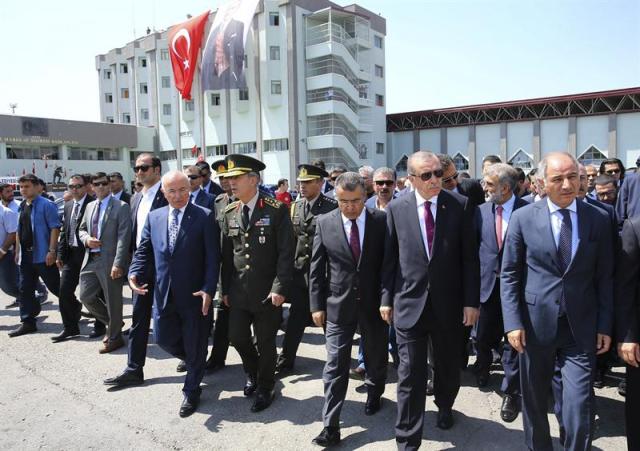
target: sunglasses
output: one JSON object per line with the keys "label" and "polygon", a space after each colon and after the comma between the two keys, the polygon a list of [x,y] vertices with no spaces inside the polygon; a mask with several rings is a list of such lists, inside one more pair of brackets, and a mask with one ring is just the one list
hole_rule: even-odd
{"label": "sunglasses", "polygon": [[195,180],[202,177],[200,176],[202,175],[195,175],[191,174],[193,175],[188,175],[188,178],[191,180]]}
{"label": "sunglasses", "polygon": [[111,182],[107,181],[103,181],[99,182],[92,182],[93,186],[98,187],[110,185],[108,184]]}
{"label": "sunglasses", "polygon": [[427,181],[431,179],[432,177],[441,178],[443,175],[444,171],[442,169],[438,169],[434,171],[430,171],[420,174],[421,175],[415,174],[411,174],[412,176],[420,178],[423,181]]}
{"label": "sunglasses", "polygon": [[72,190],[75,189],[79,189],[85,186],[84,184],[70,184],[69,183],[68,188]]}
{"label": "sunglasses", "polygon": [[457,172],[452,175],[452,176],[445,178],[442,179],[443,184],[444,183],[447,183],[455,179],[460,175]]}
{"label": "sunglasses", "polygon": [[382,186],[384,185],[389,186],[393,186],[395,182],[391,180],[378,180],[374,183],[378,186]]}
{"label": "sunglasses", "polygon": [[144,165],[135,166],[133,169],[134,171],[134,173],[136,173],[140,171],[144,172],[148,171],[151,166],[149,165],[144,164]]}
{"label": "sunglasses", "polygon": [[611,169],[613,170],[608,170],[604,172],[609,175],[613,175],[616,174],[621,173],[621,170],[619,169]]}

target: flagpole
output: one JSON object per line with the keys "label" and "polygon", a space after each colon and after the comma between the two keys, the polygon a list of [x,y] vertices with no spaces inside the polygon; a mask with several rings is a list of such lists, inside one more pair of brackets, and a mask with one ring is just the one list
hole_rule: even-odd
{"label": "flagpole", "polygon": [[177,123],[176,130],[177,134],[176,138],[177,154],[177,166],[176,170],[182,171],[182,165],[183,167],[182,158],[181,131],[181,96],[180,92],[176,90],[175,93],[177,100]]}

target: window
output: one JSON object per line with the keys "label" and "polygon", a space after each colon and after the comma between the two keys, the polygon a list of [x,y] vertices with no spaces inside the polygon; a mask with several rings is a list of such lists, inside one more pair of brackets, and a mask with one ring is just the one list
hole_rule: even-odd
{"label": "window", "polygon": [[592,145],[578,157],[578,161],[582,164],[586,166],[591,164],[599,166],[601,162],[608,157],[596,147]]}
{"label": "window", "polygon": [[384,106],[384,96],[382,95],[376,94],[375,98],[376,106]]}
{"label": "window", "polygon": [[164,88],[170,88],[170,77],[168,76],[164,76],[162,77],[161,78],[161,87]]}
{"label": "window", "polygon": [[49,160],[59,160],[59,148],[56,146],[28,147],[30,146],[16,146],[8,145],[6,150],[8,159],[24,159],[39,160],[46,155]]}
{"label": "window", "polygon": [[375,47],[382,49],[383,47],[383,39],[381,36],[375,35],[374,36],[374,43]]}
{"label": "window", "polygon": [[517,153],[507,162],[514,167],[518,167],[522,169],[526,172],[530,171],[533,167],[533,158],[529,155],[522,149],[518,149]]}
{"label": "window", "polygon": [[122,123],[127,124],[131,123],[131,117],[130,113],[123,113],[122,116]]}
{"label": "window", "polygon": [[241,154],[247,154],[256,153],[256,143],[255,141],[253,142],[249,142],[239,143],[233,144],[233,147],[234,153]]}
{"label": "window", "polygon": [[270,46],[270,60],[280,60],[280,47],[278,46]]}
{"label": "window", "polygon": [[455,167],[457,171],[465,171],[469,170],[469,161],[462,153],[458,152],[452,159],[454,163]]}
{"label": "window", "polygon": [[281,81],[277,80],[279,81],[271,81],[271,94],[278,95],[282,94],[281,93]]}
{"label": "window", "polygon": [[384,71],[383,67],[379,65],[375,65],[375,76],[382,78],[384,77]]}
{"label": "window", "polygon": [[83,147],[68,147],[68,160],[81,160],[104,161],[114,161],[119,160],[120,155],[118,149],[95,148]]}
{"label": "window", "polygon": [[211,93],[210,97],[212,106],[219,106],[221,102],[221,98],[219,93]]}
{"label": "window", "polygon": [[168,116],[172,115],[171,114],[171,104],[163,104],[163,115]]}
{"label": "window", "polygon": [[269,15],[269,25],[274,26],[279,26],[279,13],[277,12],[270,12]]}
{"label": "window", "polygon": [[160,160],[163,161],[171,160],[175,160],[177,159],[177,155],[176,150],[170,150],[166,151],[161,151],[160,154]]}
{"label": "window", "polygon": [[149,120],[149,110],[147,109],[141,109],[140,114],[142,120]]}
{"label": "window", "polygon": [[243,88],[238,90],[239,100],[242,101],[248,101],[249,99],[249,93],[248,88]]}
{"label": "window", "polygon": [[147,60],[148,59],[140,57],[142,58],[139,58],[139,66],[145,68],[147,67]]}
{"label": "window", "polygon": [[105,103],[112,103],[113,101],[113,97],[111,93],[105,93]]}
{"label": "window", "polygon": [[263,152],[281,151],[285,151],[289,149],[288,138],[277,139],[267,140],[263,141]]}
{"label": "window", "polygon": [[126,63],[121,63],[120,66],[120,73],[127,74],[128,72],[128,64]]}
{"label": "window", "polygon": [[169,60],[169,50],[167,49],[161,49],[160,54],[160,59],[163,60]]}
{"label": "window", "polygon": [[111,70],[105,70],[104,69],[103,74],[104,79],[111,79]]}
{"label": "window", "polygon": [[184,110],[189,112],[193,112],[195,108],[194,107],[194,100],[184,101]]}
{"label": "window", "polygon": [[140,91],[139,89],[140,94],[147,94],[148,92],[148,87],[147,83],[140,83]]}
{"label": "window", "polygon": [[210,157],[215,156],[227,155],[227,145],[217,145],[213,146],[207,146],[206,149],[206,156]]}
{"label": "window", "polygon": [[376,154],[384,154],[384,143],[381,143],[377,142],[376,145]]}
{"label": "window", "polygon": [[107,116],[106,118],[106,122],[109,123],[114,123],[114,118],[111,116]]}
{"label": "window", "polygon": [[121,88],[121,98],[126,99],[130,98],[129,97],[129,89],[127,88]]}

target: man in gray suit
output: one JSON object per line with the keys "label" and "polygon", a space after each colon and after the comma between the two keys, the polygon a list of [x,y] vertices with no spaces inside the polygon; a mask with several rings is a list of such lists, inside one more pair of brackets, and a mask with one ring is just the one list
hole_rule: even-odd
{"label": "man in gray suit", "polygon": [[108,176],[101,171],[91,177],[97,199],[88,205],[79,230],[79,236],[86,249],[80,277],[80,300],[97,319],[108,326],[107,333],[104,338],[100,353],[109,353],[125,345],[122,336],[122,294],[123,276],[127,274],[129,259],[129,246],[131,238],[131,228],[130,209],[128,204],[110,195],[110,184]]}
{"label": "man in gray suit", "polygon": [[522,393],[525,441],[528,448],[534,450],[553,450],[547,417],[547,400],[555,365],[560,369],[563,387],[562,418],[561,430],[565,431],[564,448],[574,450],[590,449],[593,434],[594,406],[592,379],[597,355],[607,352],[610,346],[613,321],[613,250],[610,220],[606,212],[583,202],[576,202],[580,184],[578,161],[568,153],[550,153],[541,161],[538,175],[543,178],[547,198],[514,211],[506,235],[501,277],[501,296],[505,331],[512,347],[519,352]]}

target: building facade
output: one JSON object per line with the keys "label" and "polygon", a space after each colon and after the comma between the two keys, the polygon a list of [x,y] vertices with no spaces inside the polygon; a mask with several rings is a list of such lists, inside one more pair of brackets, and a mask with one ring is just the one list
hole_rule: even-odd
{"label": "building facade", "polygon": [[[230,153],[245,153],[261,159],[268,166],[263,175],[266,183],[274,183],[281,177],[291,178],[297,164],[321,157],[329,166],[339,163],[355,168],[364,164],[379,166],[387,163],[385,123],[385,19],[357,5],[342,7],[325,0],[262,0],[247,36],[245,52],[245,71],[248,89],[200,92],[197,72],[192,92],[193,101],[182,101],[174,85],[167,40],[168,31],[154,32],[95,58],[99,80],[101,121],[155,127],[158,135],[158,150],[167,168],[177,168],[179,156],[183,166],[195,163],[199,147],[208,162]],[[205,40],[214,17],[212,13],[205,31]]]}
{"label": "building facade", "polygon": [[617,157],[627,166],[635,167],[636,160],[640,155],[640,88],[625,89],[501,103],[393,114],[387,116],[388,165],[405,174],[408,155],[417,150],[429,150],[450,155],[456,163],[458,170],[468,172],[474,177],[480,177],[482,160],[486,155],[493,154],[500,156],[502,160],[528,171],[536,166],[544,155],[553,151],[567,151],[586,164],[599,162],[608,157]]}

